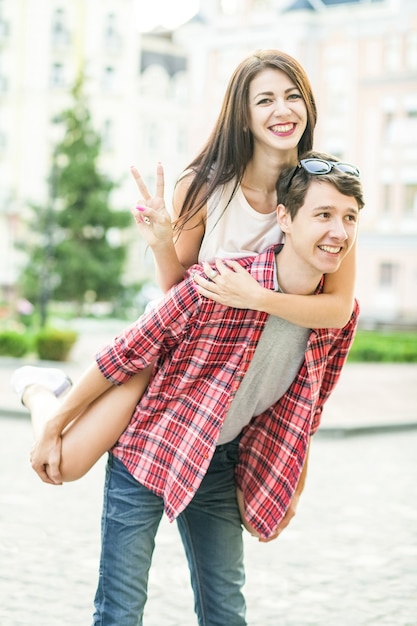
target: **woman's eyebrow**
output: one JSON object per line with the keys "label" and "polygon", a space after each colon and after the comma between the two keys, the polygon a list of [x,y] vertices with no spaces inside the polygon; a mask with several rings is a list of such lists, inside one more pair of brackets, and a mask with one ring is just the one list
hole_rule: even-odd
{"label": "woman's eyebrow", "polygon": [[[252,97],[256,98],[260,96],[273,96],[275,92],[271,91],[264,91],[256,94]],[[284,90],[285,95],[286,94],[292,91],[299,91],[298,87],[294,86],[292,87],[290,87]]]}

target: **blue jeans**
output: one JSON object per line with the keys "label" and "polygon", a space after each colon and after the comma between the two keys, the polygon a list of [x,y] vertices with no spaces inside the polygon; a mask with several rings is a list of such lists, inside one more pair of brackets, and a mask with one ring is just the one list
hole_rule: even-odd
{"label": "blue jeans", "polygon": [[[238,459],[238,440],[218,446],[208,471],[192,501],[176,520],[187,557],[199,626],[245,626],[246,605],[242,590],[245,580],[243,557],[242,527],[236,497],[236,487],[234,477],[234,468]],[[148,576],[154,548],[154,541],[163,512],[163,500],[136,481],[121,462],[110,454],[106,474],[102,523],[102,547],[98,586],[95,598],[94,626],[143,626],[143,613],[147,597]]]}

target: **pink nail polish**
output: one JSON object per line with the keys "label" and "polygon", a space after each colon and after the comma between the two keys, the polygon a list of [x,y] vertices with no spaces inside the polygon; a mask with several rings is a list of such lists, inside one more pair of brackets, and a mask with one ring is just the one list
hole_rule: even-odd
{"label": "pink nail polish", "polygon": [[143,207],[138,205],[135,208],[139,211],[143,211],[141,212],[145,211],[145,207]]}

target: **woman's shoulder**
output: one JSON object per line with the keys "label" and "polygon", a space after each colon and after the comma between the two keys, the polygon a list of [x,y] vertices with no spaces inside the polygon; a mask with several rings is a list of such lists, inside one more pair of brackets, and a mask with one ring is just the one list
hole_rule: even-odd
{"label": "woman's shoulder", "polygon": [[177,186],[179,183],[183,183],[186,179],[187,180],[189,185],[195,176],[196,172],[191,168],[189,168],[181,172],[177,179],[176,184]]}

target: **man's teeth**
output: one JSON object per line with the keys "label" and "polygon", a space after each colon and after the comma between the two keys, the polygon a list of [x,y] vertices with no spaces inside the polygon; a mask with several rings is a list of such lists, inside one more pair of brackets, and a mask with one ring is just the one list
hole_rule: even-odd
{"label": "man's teeth", "polygon": [[334,254],[340,252],[341,248],[342,247],[338,247],[328,246],[323,245],[318,247],[324,251]]}

